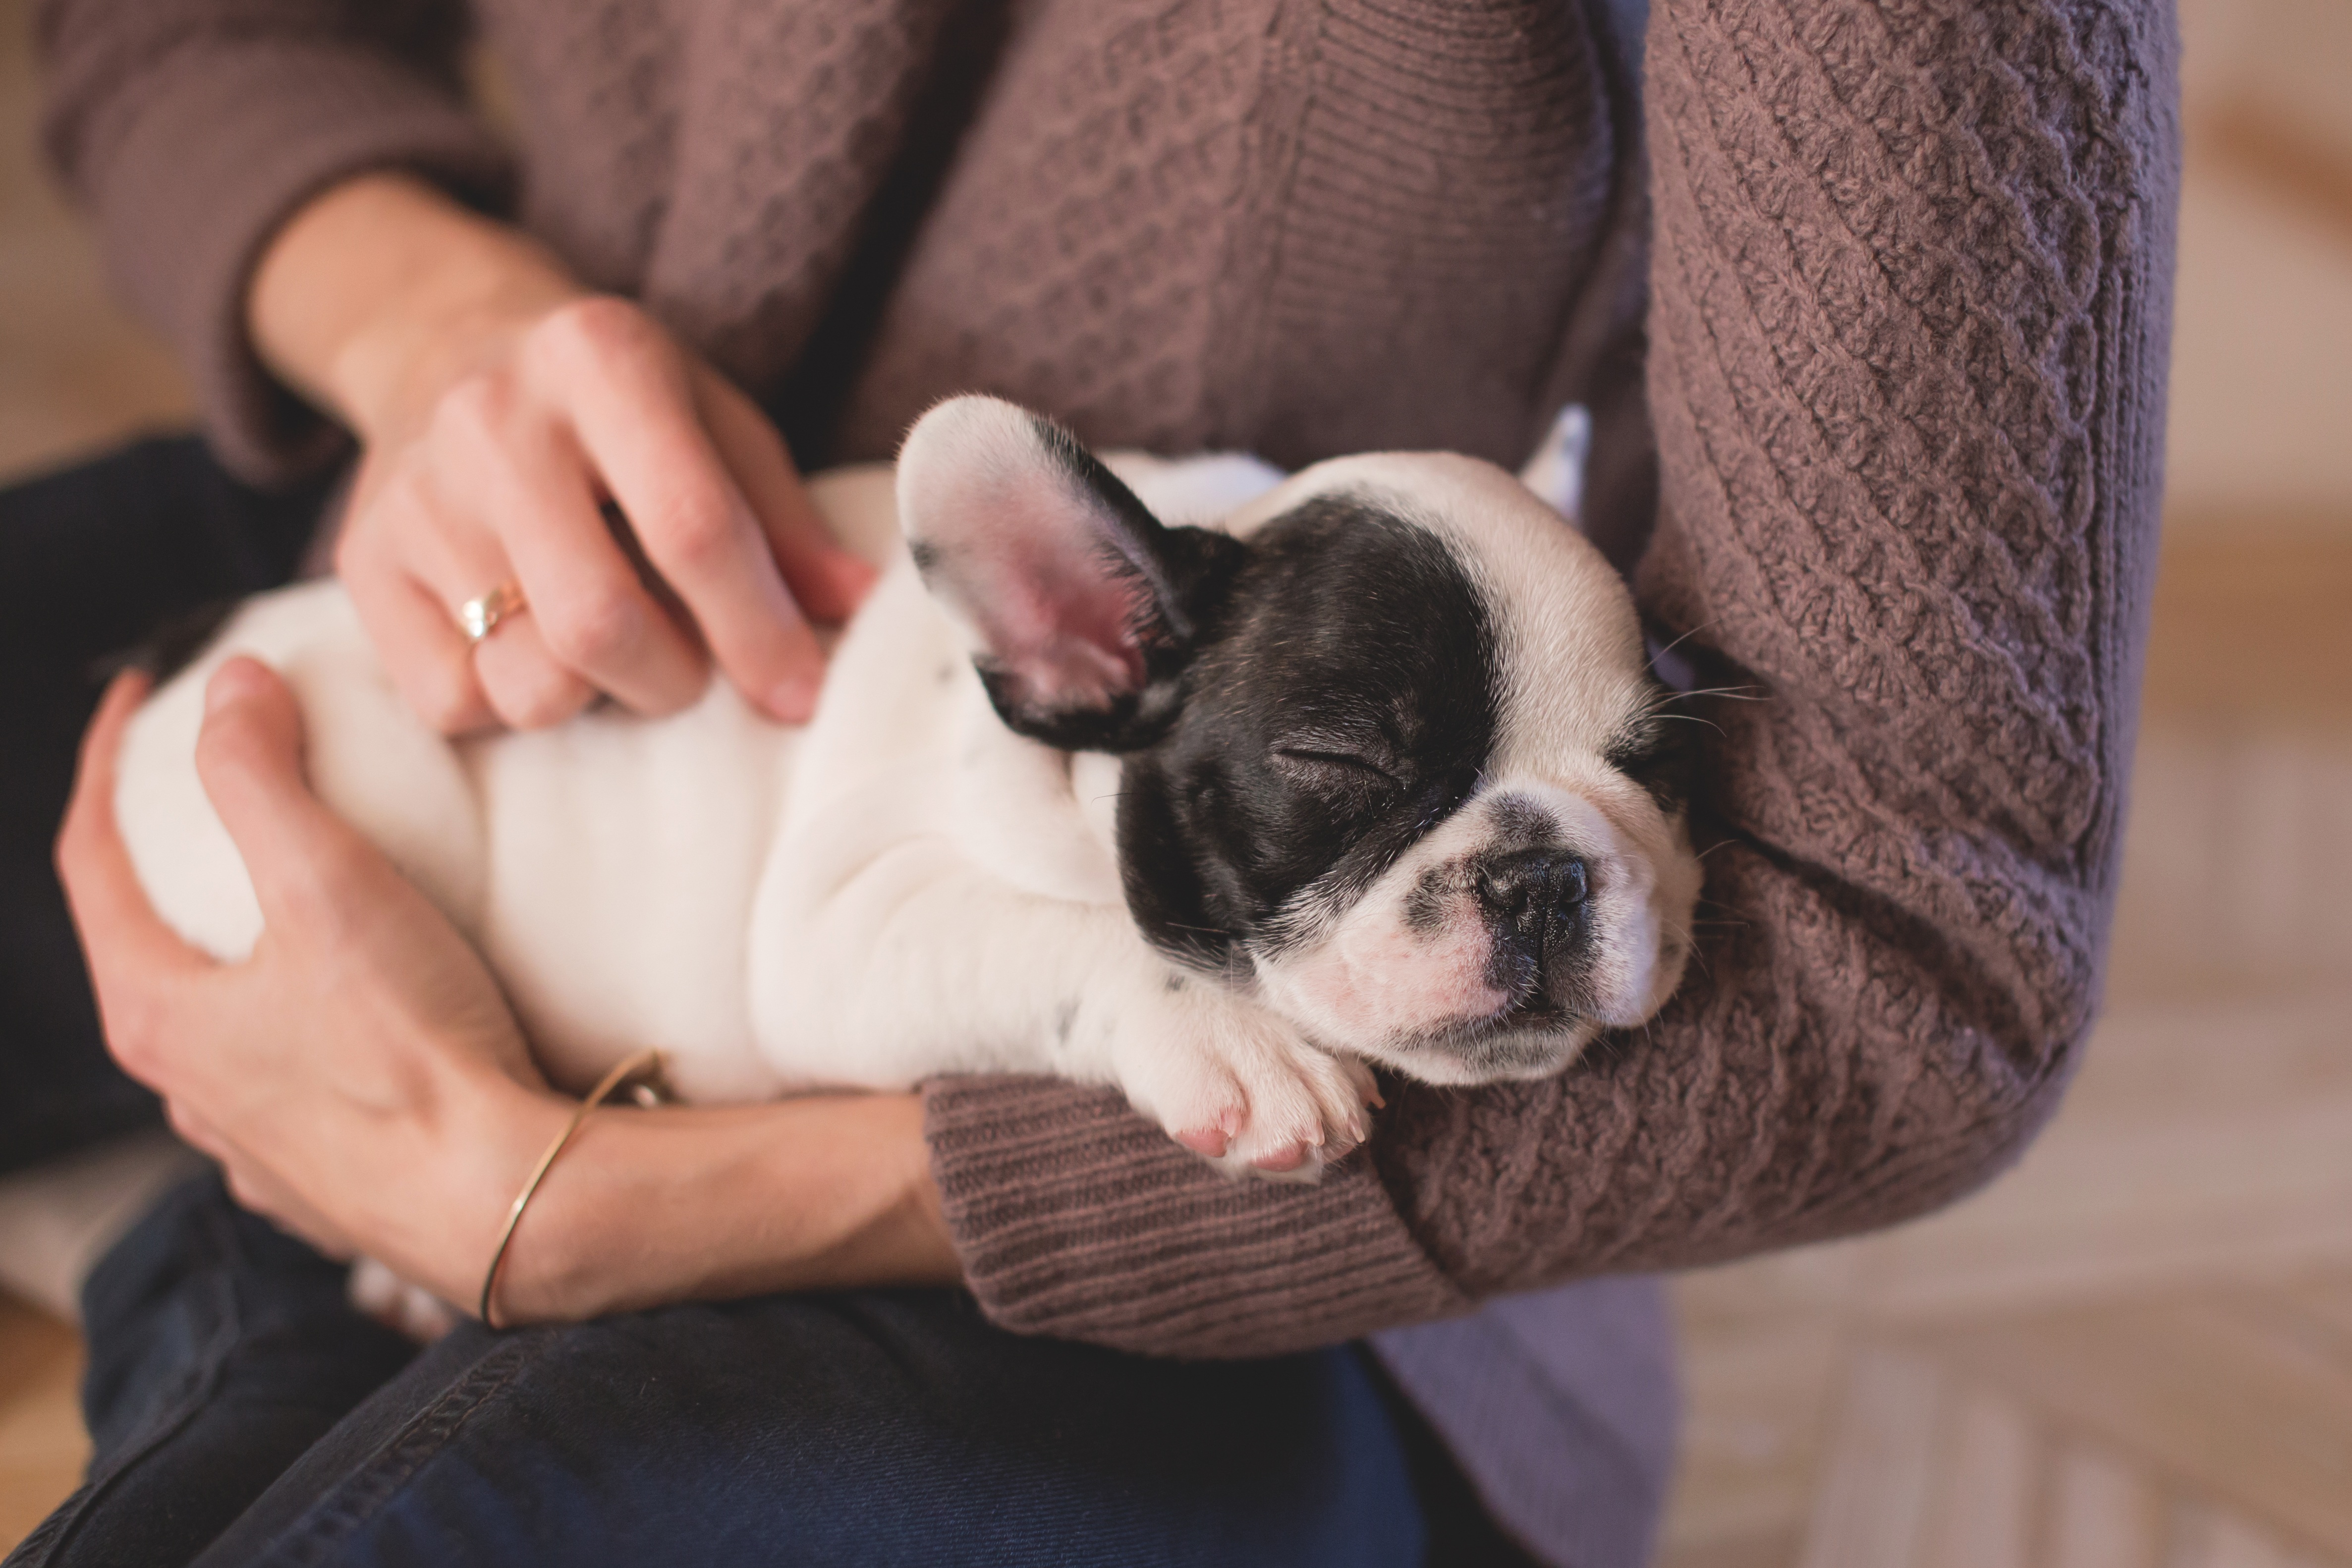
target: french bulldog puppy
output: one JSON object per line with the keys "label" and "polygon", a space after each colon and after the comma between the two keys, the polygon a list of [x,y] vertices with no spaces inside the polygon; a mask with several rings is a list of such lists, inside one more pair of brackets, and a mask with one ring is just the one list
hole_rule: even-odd
{"label": "french bulldog puppy", "polygon": [[934,1073],[1035,1072],[1117,1086],[1181,1143],[1229,1170],[1306,1180],[1367,1134],[1375,1066],[1431,1083],[1468,1084],[1557,1073],[1598,1033],[1649,1019],[1683,974],[1700,873],[1685,832],[1674,734],[1627,592],[1594,548],[1510,473],[1456,455],[1395,454],[1340,458],[1286,478],[1245,458],[1097,459],[1060,426],[1003,402],[972,395],[941,403],[914,426],[896,465],[822,475],[812,492],[840,535],[887,570],[837,646],[814,721],[776,726],[717,679],[697,707],[656,721],[601,710],[550,731],[445,740],[413,717],[384,677],[341,588],[316,583],[254,599],[138,716],[121,758],[118,812],[132,859],[159,911],[191,942],[228,961],[248,952],[262,921],[248,879],[193,769],[205,677],[231,653],[254,654],[288,677],[306,713],[310,782],[464,930],[499,975],[551,1080],[578,1089],[639,1047],[662,1047],[671,1084],[688,1100],[733,1101],[817,1088],[905,1088]]}

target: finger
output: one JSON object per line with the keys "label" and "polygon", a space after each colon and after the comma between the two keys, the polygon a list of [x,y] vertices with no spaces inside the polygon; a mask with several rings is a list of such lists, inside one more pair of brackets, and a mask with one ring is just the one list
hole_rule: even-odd
{"label": "finger", "polygon": [[576,377],[571,402],[581,443],[628,520],[646,555],[686,605],[720,667],[740,689],[779,719],[803,721],[813,710],[824,664],[813,630],[788,592],[766,536],[703,427],[683,357],[648,325],[633,337],[620,332],[597,353],[598,374]]}
{"label": "finger", "polygon": [[355,609],[404,700],[425,722],[445,736],[491,727],[499,719],[478,677],[469,646],[436,593],[396,564],[375,560],[373,548],[354,545],[339,557],[338,568]]}
{"label": "finger", "polygon": [[818,621],[837,624],[848,620],[878,575],[872,565],[837,542],[811,498],[778,432],[751,400],[714,370],[695,366],[696,396],[707,428],[755,515],[791,593],[806,614]]}
{"label": "finger", "polygon": [[514,730],[543,729],[562,722],[586,709],[596,698],[597,687],[571,669],[549,648],[537,622],[527,609],[511,615],[471,648],[476,672],[499,721]]}
{"label": "finger", "polygon": [[595,500],[587,458],[568,436],[552,431],[510,442],[507,474],[491,493],[499,538],[530,603],[530,616],[512,624],[522,636],[506,639],[503,626],[481,646],[481,654],[506,641],[483,678],[496,689],[499,671],[536,653],[642,714],[668,713],[691,704],[704,690],[709,674],[698,647],[654,597],[608,527]]}
{"label": "finger", "polygon": [[[443,473],[435,489],[467,494],[467,503],[426,502],[427,515],[401,532],[404,566],[447,637],[452,637],[471,678],[496,720],[517,729],[544,728],[572,717],[593,700],[597,689],[551,651],[542,634],[540,596],[551,591],[518,570],[499,533],[471,510],[485,501],[493,510],[531,505],[528,486],[505,474],[512,457],[504,447],[489,458],[450,456],[447,462],[469,464],[475,482],[465,487],[455,473]],[[510,582],[523,589],[524,606],[509,612],[478,642],[467,640],[459,626],[460,606]]]}
{"label": "finger", "polygon": [[121,1016],[143,997],[155,976],[196,973],[211,966],[156,916],[120,836],[114,812],[115,763],[125,728],[148,693],[145,677],[128,673],[110,685],[82,741],[74,788],[56,847],[56,865],[88,958],[110,1040],[127,1020]]}
{"label": "finger", "polygon": [[326,807],[310,789],[302,765],[302,719],[292,692],[277,674],[249,658],[226,660],[207,682],[205,716],[198,739],[196,760],[199,779],[247,867],[268,926],[278,931],[316,929],[351,903],[354,891],[396,883],[397,875],[376,849]]}

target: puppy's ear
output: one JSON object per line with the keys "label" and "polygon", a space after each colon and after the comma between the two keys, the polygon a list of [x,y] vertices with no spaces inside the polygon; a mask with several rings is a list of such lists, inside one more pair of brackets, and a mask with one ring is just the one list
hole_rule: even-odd
{"label": "puppy's ear", "polygon": [[1008,727],[1060,749],[1122,752],[1147,746],[1164,732],[1177,708],[1179,678],[1199,638],[1204,614],[1244,551],[1237,541],[1194,528],[1167,529],[1068,430],[997,398],[965,395],[937,405],[914,426],[899,454],[897,484],[900,521],[927,586],[963,627],[988,693]]}

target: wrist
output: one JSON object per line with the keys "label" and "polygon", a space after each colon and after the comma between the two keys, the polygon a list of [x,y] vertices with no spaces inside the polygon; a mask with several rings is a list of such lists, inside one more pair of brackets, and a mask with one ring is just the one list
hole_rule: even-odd
{"label": "wrist", "polygon": [[321,389],[337,416],[366,445],[375,445],[420,428],[441,395],[463,378],[503,355],[535,323],[566,302],[585,297],[587,291],[557,274],[509,255],[506,245],[491,239],[473,257],[457,257],[355,325],[325,359]]}
{"label": "wrist", "polygon": [[755,1106],[601,1110],[592,1113],[555,1163],[518,1226],[498,1291],[500,1321],[568,1321],[688,1300],[724,1300],[781,1290],[957,1282],[961,1274],[946,1230],[922,1136],[920,1102],[911,1094],[817,1097]]}
{"label": "wrist", "polygon": [[432,1283],[442,1297],[470,1311],[515,1200],[550,1143],[570,1120],[577,1103],[559,1094],[521,1083],[500,1072],[469,1073],[442,1087],[431,1154],[440,1201],[418,1206],[419,1216],[435,1216],[439,1226],[433,1234],[415,1238],[442,1267]]}
{"label": "wrist", "polygon": [[373,172],[330,187],[297,211],[273,237],[256,269],[247,301],[248,327],[261,356],[272,371],[370,443],[416,423],[444,390],[550,311],[588,292],[545,247],[513,227],[473,213],[422,182],[404,174]]}

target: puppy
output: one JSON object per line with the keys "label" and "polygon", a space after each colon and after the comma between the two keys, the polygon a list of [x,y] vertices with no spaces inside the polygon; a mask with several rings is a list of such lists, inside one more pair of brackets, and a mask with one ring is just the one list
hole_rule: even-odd
{"label": "puppy", "polygon": [[193,943],[230,961],[248,952],[262,921],[248,879],[193,769],[205,677],[230,654],[256,655],[289,679],[305,712],[312,786],[385,851],[486,954],[553,1081],[580,1089],[632,1050],[656,1044],[685,1099],[735,1101],[816,1088],[906,1088],[933,1073],[1022,1071],[1115,1085],[1181,1142],[1228,1170],[1307,1180],[1367,1133],[1373,1064],[1429,1083],[1468,1084],[1557,1073],[1598,1033],[1650,1018],[1682,975],[1700,875],[1685,831],[1674,736],[1627,593],[1598,552],[1511,474],[1461,456],[1394,454],[1332,460],[1287,478],[1246,458],[1098,460],[1061,427],[1001,401],[962,396],[932,408],[908,436],[894,478],[878,467],[820,476],[811,491],[842,538],[887,569],[838,645],[812,723],[775,726],[718,679],[695,708],[656,721],[599,710],[551,731],[446,741],[413,718],[390,685],[339,586],[318,583],[256,599],[137,716],[121,756],[118,813],[133,863],[161,914]]}

